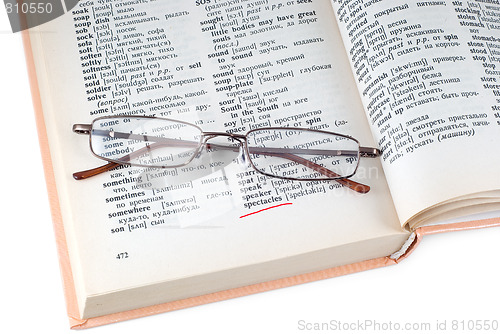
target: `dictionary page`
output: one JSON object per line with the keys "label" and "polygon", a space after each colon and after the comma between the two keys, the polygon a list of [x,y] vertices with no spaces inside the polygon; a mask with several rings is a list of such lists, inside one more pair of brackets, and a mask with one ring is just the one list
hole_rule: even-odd
{"label": "dictionary page", "polygon": [[286,2],[278,1],[198,1],[81,1],[71,13],[30,32],[58,192],[81,315],[86,318],[194,296],[388,255],[400,248],[410,233],[401,229],[384,176],[378,159],[363,159],[354,180],[371,186],[370,193],[361,195],[335,182],[298,182],[266,177],[257,173],[234,151],[223,157],[205,151],[189,165],[175,169],[147,169],[127,166],[80,181],[72,179],[72,173],[104,164],[90,153],[88,138],[71,132],[74,123],[89,123],[96,117],[111,115],[143,115],[165,117],[194,123],[207,131],[242,133],[258,127],[303,127],[352,135],[366,147],[374,144],[329,1]]}
{"label": "dictionary page", "polygon": [[334,1],[333,4],[363,103],[376,141],[383,152],[382,162],[401,222],[413,226],[434,223],[442,218],[500,209],[500,179],[498,175],[500,156],[497,152],[500,138],[500,5],[482,1],[439,1],[417,2],[395,1]]}

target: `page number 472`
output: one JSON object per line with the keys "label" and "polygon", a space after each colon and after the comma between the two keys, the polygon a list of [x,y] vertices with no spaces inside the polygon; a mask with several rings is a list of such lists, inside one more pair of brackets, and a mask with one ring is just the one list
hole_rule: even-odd
{"label": "page number 472", "polygon": [[121,252],[123,253],[118,253],[116,257],[116,259],[120,260],[125,259],[129,257],[128,252]]}

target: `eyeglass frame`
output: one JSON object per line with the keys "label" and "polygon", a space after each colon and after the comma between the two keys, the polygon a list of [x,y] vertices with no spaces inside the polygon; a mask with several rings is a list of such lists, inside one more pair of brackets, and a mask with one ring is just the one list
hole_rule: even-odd
{"label": "eyeglass frame", "polygon": [[[359,193],[366,193],[370,190],[370,186],[348,179],[356,174],[359,166],[359,158],[375,158],[381,156],[381,151],[377,148],[360,146],[359,141],[351,136],[322,130],[294,127],[265,127],[252,129],[243,134],[239,134],[224,132],[204,132],[198,125],[183,121],[174,119],[153,116],[137,115],[115,115],[111,116],[104,116],[96,118],[89,124],[74,124],[72,128],[74,133],[84,135],[89,135],[89,141],[91,153],[98,158],[108,162],[108,164],[95,168],[83,171],[73,173],[74,180],[82,180],[109,171],[121,165],[162,169],[167,168],[176,168],[185,166],[191,163],[202,151],[205,146],[209,150],[210,146],[219,147],[221,146],[208,143],[209,140],[220,136],[234,139],[239,142],[239,147],[242,147],[253,169],[263,175],[274,178],[295,181],[335,181]],[[263,130],[293,130],[314,132],[342,137],[356,142],[358,146],[357,163],[356,167],[350,175],[334,177],[328,177],[320,179],[314,178],[301,178],[285,177],[266,173],[255,166],[250,155],[247,138],[250,133]],[[128,161],[120,161],[103,157],[95,153],[92,147],[92,126],[96,121],[108,119],[116,119],[118,118],[134,118],[162,120],[184,124],[197,128],[200,132],[201,137],[196,149],[191,158],[185,163],[173,166],[154,166],[132,163]],[[336,173],[324,167],[306,159],[298,157],[317,167],[307,166],[324,175],[329,176],[324,173],[315,169],[318,167],[331,173],[336,174]]]}

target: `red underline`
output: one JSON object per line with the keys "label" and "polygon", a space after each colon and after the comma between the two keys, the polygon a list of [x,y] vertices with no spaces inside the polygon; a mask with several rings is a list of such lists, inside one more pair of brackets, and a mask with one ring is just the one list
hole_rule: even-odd
{"label": "red underline", "polygon": [[294,203],[283,203],[285,204],[281,204],[274,206],[269,207],[258,211],[241,216],[240,218],[244,218],[248,216],[256,214],[267,210],[283,206],[287,205],[291,205]]}

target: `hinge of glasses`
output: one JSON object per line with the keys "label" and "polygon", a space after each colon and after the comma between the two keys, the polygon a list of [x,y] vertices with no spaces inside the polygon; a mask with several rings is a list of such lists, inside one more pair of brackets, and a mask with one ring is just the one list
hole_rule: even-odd
{"label": "hinge of glasses", "polygon": [[376,148],[366,147],[360,147],[360,156],[363,157],[373,158],[377,157],[381,155],[381,151],[380,150]]}
{"label": "hinge of glasses", "polygon": [[74,124],[73,127],[73,132],[77,133],[78,134],[90,134],[91,129],[91,125],[89,124]]}

